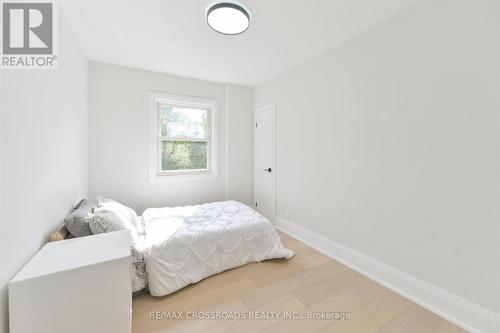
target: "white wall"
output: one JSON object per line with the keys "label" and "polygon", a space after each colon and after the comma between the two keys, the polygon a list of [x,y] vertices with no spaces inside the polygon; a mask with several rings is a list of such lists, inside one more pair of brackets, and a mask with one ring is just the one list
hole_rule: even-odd
{"label": "white wall", "polygon": [[[227,147],[228,141],[233,145],[233,138],[228,139],[227,127],[232,127],[231,133],[235,141],[247,144],[251,141],[251,133],[245,126],[245,116],[245,112],[251,112],[252,100],[249,96],[251,89],[221,84],[133,69],[96,62],[89,62],[89,190],[91,198],[99,195],[108,196],[133,207],[139,214],[147,207],[184,205],[222,200],[226,199],[226,168],[240,165],[235,159],[251,160],[251,150],[239,152],[232,146]],[[148,177],[148,91],[154,91],[219,100],[219,171],[217,177],[198,180],[177,181],[150,184]],[[229,173],[228,198],[247,200],[251,195],[251,181],[245,178],[250,174],[247,168]],[[236,191],[232,187],[233,181],[243,186]],[[227,118],[228,106],[231,116]],[[240,171],[244,180],[238,177]],[[231,97],[234,90],[235,98]]]}
{"label": "white wall", "polygon": [[228,119],[227,124],[227,128],[229,140],[228,145],[227,182],[227,198],[236,200],[251,206],[253,201],[253,89],[247,87],[236,85],[227,85]]}
{"label": "white wall", "polygon": [[71,210],[72,205],[87,195],[87,61],[69,28],[65,18],[59,14],[59,68],[55,70],[14,70],[2,71],[1,84],[1,188],[0,253],[1,271],[0,281],[1,321],[0,332],[7,332],[7,283],[12,277],[47,240],[50,233],[63,222],[64,216]]}
{"label": "white wall", "polygon": [[[3,98],[3,71],[0,70],[0,241],[3,241],[4,228],[3,209],[3,142],[3,119],[4,115]],[[5,287],[5,283],[8,279],[6,272],[2,269],[0,272],[0,315],[0,332],[6,333],[7,329],[7,309],[6,298],[7,296]],[[1,242],[0,245],[0,267],[4,267],[4,249]]]}
{"label": "white wall", "polygon": [[277,215],[285,218],[288,210],[291,221],[495,312],[500,314],[500,136],[500,74],[499,70],[500,16],[499,2],[422,2],[399,15],[332,49],[327,53],[254,90],[255,106],[277,101]]}

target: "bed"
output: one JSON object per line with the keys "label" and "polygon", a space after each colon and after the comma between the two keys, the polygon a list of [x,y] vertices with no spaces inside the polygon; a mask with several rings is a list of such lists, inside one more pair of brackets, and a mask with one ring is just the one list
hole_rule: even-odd
{"label": "bed", "polygon": [[[132,287],[135,292],[147,288],[152,296],[164,296],[212,275],[253,262],[279,258],[291,258],[295,253],[284,248],[276,231],[271,223],[257,211],[237,201],[224,201],[191,206],[177,207],[149,208],[139,217],[129,208],[109,199],[103,200],[101,197],[98,207],[85,217],[88,221],[92,233],[108,232],[123,228],[130,229],[132,237],[131,252],[131,271]],[[112,221],[117,216],[126,220],[123,225],[116,226],[117,222],[111,227],[95,216],[113,210]],[[106,208],[107,202],[117,203]],[[82,219],[79,224],[85,224]],[[117,205],[123,206],[116,209]]]}

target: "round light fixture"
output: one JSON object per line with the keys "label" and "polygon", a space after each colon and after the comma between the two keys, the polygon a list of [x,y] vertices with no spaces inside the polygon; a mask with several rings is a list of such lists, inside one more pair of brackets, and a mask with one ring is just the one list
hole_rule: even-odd
{"label": "round light fixture", "polygon": [[248,11],[240,5],[233,3],[217,3],[209,8],[207,12],[207,22],[210,27],[217,32],[227,35],[235,35],[240,34],[247,30],[250,24],[250,16]]}

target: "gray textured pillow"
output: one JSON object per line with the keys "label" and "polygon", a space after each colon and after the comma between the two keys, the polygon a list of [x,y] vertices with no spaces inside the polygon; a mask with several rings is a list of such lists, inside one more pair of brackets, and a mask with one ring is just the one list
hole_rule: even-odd
{"label": "gray textured pillow", "polygon": [[92,233],[89,226],[89,218],[93,212],[93,210],[97,203],[89,201],[84,199],[74,211],[65,217],[64,222],[66,227],[71,234],[76,237],[81,237],[91,235]]}
{"label": "gray textured pillow", "polygon": [[105,233],[122,230],[129,230],[131,234],[132,239],[137,239],[137,232],[135,226],[125,219],[122,219],[119,215],[114,212],[110,211],[97,211],[88,218],[88,224],[92,234],[96,234]]}

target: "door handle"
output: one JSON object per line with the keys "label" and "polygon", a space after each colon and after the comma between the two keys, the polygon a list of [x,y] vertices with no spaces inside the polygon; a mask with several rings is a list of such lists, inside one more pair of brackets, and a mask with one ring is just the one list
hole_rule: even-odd
{"label": "door handle", "polygon": [[272,172],[272,169],[271,168],[267,168],[263,170],[266,171],[270,173]]}

